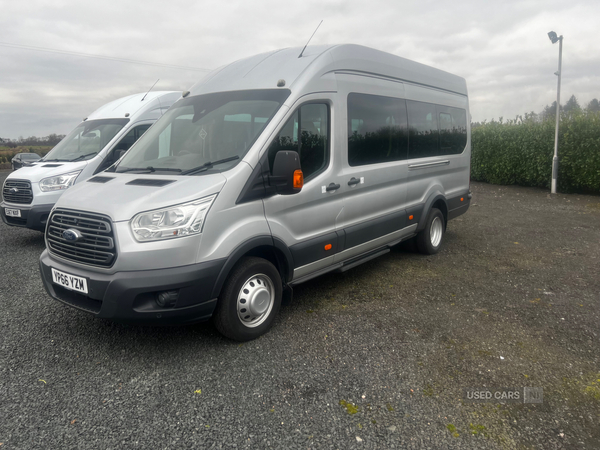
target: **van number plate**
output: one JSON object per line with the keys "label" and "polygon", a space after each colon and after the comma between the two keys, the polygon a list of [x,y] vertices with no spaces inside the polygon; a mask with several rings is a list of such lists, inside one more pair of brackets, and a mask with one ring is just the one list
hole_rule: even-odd
{"label": "van number plate", "polygon": [[88,294],[87,280],[84,278],[68,274],[57,270],[51,267],[53,282],[68,289]]}
{"label": "van number plate", "polygon": [[18,209],[13,209],[5,208],[5,212],[6,216],[13,217],[21,217],[21,211]]}

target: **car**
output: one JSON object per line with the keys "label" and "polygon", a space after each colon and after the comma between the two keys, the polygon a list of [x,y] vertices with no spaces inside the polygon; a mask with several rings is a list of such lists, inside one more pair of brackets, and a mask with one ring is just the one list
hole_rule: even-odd
{"label": "car", "polygon": [[348,44],[285,49],[238,60],[207,75],[178,100],[115,166],[64,193],[52,211],[46,231],[46,249],[40,257],[40,271],[47,293],[57,300],[98,317],[117,321],[162,324],[195,322],[212,318],[219,332],[231,339],[246,342],[269,331],[282,304],[291,300],[294,287],[328,272],[344,272],[390,251],[390,247],[412,238],[420,252],[431,256],[441,249],[447,222],[468,211],[470,199],[470,118],[466,81],[459,76],[374,49]]}
{"label": "car", "polygon": [[14,171],[33,162],[40,160],[41,156],[35,153],[18,153],[13,157],[11,161],[12,169]]}

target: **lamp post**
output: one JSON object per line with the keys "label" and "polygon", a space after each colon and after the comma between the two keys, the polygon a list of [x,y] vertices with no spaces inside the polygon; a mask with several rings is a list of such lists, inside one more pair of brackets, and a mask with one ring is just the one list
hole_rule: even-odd
{"label": "lamp post", "polygon": [[556,115],[555,137],[554,154],[552,166],[551,194],[556,194],[556,190],[558,170],[558,143],[559,131],[560,109],[560,97],[561,77],[562,55],[562,50],[563,36],[558,37],[554,31],[547,33],[552,43],[553,44],[559,41],[559,56],[558,71],[554,74],[558,76],[557,96]]}

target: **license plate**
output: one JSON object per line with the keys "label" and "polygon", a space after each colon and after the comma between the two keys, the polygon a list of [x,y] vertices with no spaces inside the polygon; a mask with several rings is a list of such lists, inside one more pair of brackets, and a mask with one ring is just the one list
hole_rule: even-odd
{"label": "license plate", "polygon": [[13,217],[21,217],[21,211],[18,209],[13,209],[5,208],[5,212],[6,216]]}
{"label": "license plate", "polygon": [[84,278],[62,272],[55,269],[51,267],[53,282],[68,289],[88,294],[87,280]]}

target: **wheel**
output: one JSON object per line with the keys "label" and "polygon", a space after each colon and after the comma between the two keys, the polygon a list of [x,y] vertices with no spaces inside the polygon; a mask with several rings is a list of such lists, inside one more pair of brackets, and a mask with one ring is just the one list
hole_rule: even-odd
{"label": "wheel", "polygon": [[445,230],[445,224],[444,217],[441,211],[436,208],[432,208],[429,213],[426,223],[425,228],[417,234],[416,240],[418,249],[420,253],[430,255],[437,253],[441,247]]}
{"label": "wheel", "polygon": [[216,327],[224,336],[237,341],[248,341],[256,338],[264,334],[270,329],[281,306],[282,290],[281,276],[275,266],[265,259],[256,257],[245,257],[232,270],[228,277],[220,295],[213,318]]}

